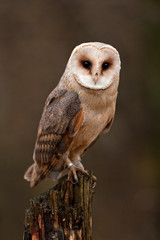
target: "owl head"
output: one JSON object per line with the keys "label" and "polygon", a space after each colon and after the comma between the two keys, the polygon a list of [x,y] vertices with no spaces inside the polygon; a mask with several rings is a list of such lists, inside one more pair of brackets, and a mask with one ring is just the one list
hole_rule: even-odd
{"label": "owl head", "polygon": [[120,59],[118,51],[113,47],[110,45],[102,43],[96,42],[93,42],[89,43],[85,43],[81,44],[74,49],[70,57],[67,65],[70,69],[70,73],[72,74],[74,78],[81,86],[91,89],[100,90],[108,88],[115,80],[115,79],[119,79],[120,65]]}

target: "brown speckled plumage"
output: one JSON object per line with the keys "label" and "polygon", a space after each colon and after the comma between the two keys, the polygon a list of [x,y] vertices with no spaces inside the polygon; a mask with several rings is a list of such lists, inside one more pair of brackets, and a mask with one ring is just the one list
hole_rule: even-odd
{"label": "brown speckled plumage", "polygon": [[58,160],[62,157],[63,154],[67,151],[78,128],[82,122],[82,112],[80,100],[77,93],[73,91],[55,89],[49,96],[46,102],[42,116],[39,125],[39,129],[34,151],[34,157],[35,163],[32,165],[33,169],[36,168],[36,175],[29,174],[34,178],[31,181],[32,186],[36,185],[36,184],[51,172],[55,168],[56,170]]}

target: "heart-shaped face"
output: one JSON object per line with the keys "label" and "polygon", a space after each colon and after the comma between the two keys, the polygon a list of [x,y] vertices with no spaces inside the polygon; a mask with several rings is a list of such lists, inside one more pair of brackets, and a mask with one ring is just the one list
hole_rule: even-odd
{"label": "heart-shaped face", "polygon": [[114,81],[115,79],[119,78],[120,66],[120,59],[118,51],[116,49],[109,45],[101,43],[85,43],[76,47],[73,51],[69,60],[68,65],[70,67],[70,71],[73,75],[76,81],[81,85],[87,88],[92,89],[99,90],[108,88]]}

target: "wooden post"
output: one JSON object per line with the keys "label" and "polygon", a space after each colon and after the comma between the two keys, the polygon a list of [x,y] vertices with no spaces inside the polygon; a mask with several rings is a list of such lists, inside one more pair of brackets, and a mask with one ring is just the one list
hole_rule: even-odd
{"label": "wooden post", "polygon": [[78,177],[79,181],[77,184],[73,184],[67,181],[67,176],[60,179],[57,185],[46,192],[35,198],[30,200],[30,208],[26,210],[25,219],[25,224],[23,240],[28,240],[88,240],[92,240],[92,200],[94,191],[92,187],[93,183],[92,176],[87,177],[80,173],[78,173]]}

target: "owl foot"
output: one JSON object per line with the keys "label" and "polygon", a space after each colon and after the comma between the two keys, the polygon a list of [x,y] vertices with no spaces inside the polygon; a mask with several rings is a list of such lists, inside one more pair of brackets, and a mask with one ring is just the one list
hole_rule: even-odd
{"label": "owl foot", "polygon": [[[69,169],[68,178],[68,182],[69,180],[72,184],[76,184],[78,181],[77,173],[76,172],[78,171],[85,175],[89,176],[88,172],[85,170],[76,166],[73,164]],[[71,180],[74,179],[74,181]]]}

